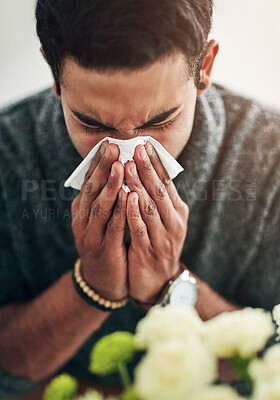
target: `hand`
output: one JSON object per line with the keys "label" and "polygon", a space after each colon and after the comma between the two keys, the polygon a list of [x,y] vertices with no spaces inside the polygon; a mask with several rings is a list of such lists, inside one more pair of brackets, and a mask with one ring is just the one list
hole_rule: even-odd
{"label": "hand", "polygon": [[135,162],[131,161],[125,165],[125,180],[131,191],[128,196],[127,205],[127,217],[131,238],[131,242],[128,252],[128,266],[129,294],[140,302],[152,303],[156,300],[167,281],[177,273],[180,267],[180,258],[187,232],[188,206],[183,202],[178,193],[175,186],[160,161],[151,143],[147,142],[144,146],[140,145],[136,147],[134,157]]}
{"label": "hand", "polygon": [[115,144],[104,142],[94,158],[90,168],[85,177],[83,185],[79,194],[72,203],[72,229],[77,250],[82,261],[82,273],[86,282],[102,296],[111,300],[118,300],[123,298],[128,294],[127,281],[127,254],[123,239],[126,217],[126,207],[127,195],[121,188],[124,176],[124,167],[118,160],[119,150]]}

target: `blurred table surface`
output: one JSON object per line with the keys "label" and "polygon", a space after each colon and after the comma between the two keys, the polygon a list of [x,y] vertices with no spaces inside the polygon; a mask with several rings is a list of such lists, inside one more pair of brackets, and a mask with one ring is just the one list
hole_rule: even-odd
{"label": "blurred table surface", "polygon": [[[79,395],[84,394],[87,389],[92,388],[90,389],[95,389],[101,392],[106,396],[113,395],[117,395],[121,392],[122,388],[119,386],[110,386],[102,384],[100,384],[87,380],[78,380],[78,393]],[[47,382],[42,386],[38,387],[27,395],[14,398],[13,400],[41,400],[44,391],[49,382]]]}

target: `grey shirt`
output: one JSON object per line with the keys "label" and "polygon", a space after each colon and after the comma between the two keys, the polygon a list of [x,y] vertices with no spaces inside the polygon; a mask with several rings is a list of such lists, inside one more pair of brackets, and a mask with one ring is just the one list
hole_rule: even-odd
{"label": "grey shirt", "polygon": [[[178,160],[185,169],[175,180],[178,191],[190,209],[187,237],[181,259],[197,275],[228,300],[236,304],[269,309],[280,302],[279,286],[280,282],[279,256],[280,196],[280,114],[248,99],[243,98],[217,85],[212,85],[211,89],[197,100],[194,128],[189,141]],[[6,108],[0,114],[0,239],[0,255],[1,259],[0,278],[0,306],[17,301],[30,301],[49,287],[64,273],[72,268],[77,256],[71,229],[70,203],[78,192],[70,188],[63,188],[64,181],[82,160],[69,139],[60,103],[49,89]],[[134,330],[136,323],[145,313],[130,302],[124,309],[113,313],[103,325],[81,348],[62,370],[78,376],[96,379],[88,374],[88,354],[95,341],[103,335],[116,330]],[[0,399],[21,394],[31,389],[35,384],[23,378],[10,375],[3,370],[0,373]]]}

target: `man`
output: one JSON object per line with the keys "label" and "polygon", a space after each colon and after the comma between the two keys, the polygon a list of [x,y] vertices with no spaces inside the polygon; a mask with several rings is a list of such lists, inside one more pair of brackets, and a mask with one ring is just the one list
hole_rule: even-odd
{"label": "man", "polygon": [[[103,335],[118,329],[133,329],[146,310],[157,302],[169,280],[178,275],[182,261],[197,278],[199,291],[196,308],[203,319],[247,305],[270,309],[279,301],[279,206],[279,116],[218,86],[210,86],[211,71],[219,46],[214,40],[207,42],[211,25],[212,5],[211,0],[119,0],[114,2],[97,0],[38,0],[36,10],[37,30],[42,46],[41,52],[53,71],[55,97],[49,89],[4,110],[1,115],[1,269],[0,352],[1,378],[0,391],[2,398],[23,393],[61,369],[86,378],[88,353],[95,341]],[[138,136],[153,136],[184,166],[184,171],[172,183],[150,143],[136,147],[134,159],[123,166],[118,160],[119,151],[116,145],[105,142],[94,159],[80,192],[63,189],[64,181],[94,146],[106,136],[125,140]],[[81,278],[97,296],[90,300],[79,292],[79,280],[72,281],[72,271],[76,259],[80,259]],[[116,311],[110,306],[126,300],[130,302]],[[127,224],[131,242],[125,246],[124,230]],[[128,195],[121,188],[124,178],[131,191]],[[104,301],[108,303],[110,311],[104,311]]]}

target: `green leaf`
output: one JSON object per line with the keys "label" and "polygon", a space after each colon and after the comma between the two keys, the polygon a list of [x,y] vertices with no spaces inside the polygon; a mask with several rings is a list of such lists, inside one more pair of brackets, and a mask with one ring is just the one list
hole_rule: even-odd
{"label": "green leaf", "polygon": [[54,378],[47,387],[44,392],[43,396],[43,400],[72,400],[77,390],[77,383],[75,379],[69,375],[67,374],[63,374]]}
{"label": "green leaf", "polygon": [[242,381],[243,381],[247,388],[250,393],[252,391],[253,383],[251,378],[248,372],[248,367],[250,363],[255,357],[255,355],[251,356],[246,358],[239,357],[241,356],[236,356],[229,358],[229,362],[230,364],[233,368],[238,378]]}
{"label": "green leaf", "polygon": [[111,373],[119,371],[119,366],[132,360],[137,350],[135,345],[134,338],[132,334],[128,332],[116,332],[102,338],[96,343],[91,352],[90,357],[90,363],[89,368],[90,372],[103,376]]}

